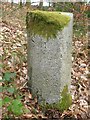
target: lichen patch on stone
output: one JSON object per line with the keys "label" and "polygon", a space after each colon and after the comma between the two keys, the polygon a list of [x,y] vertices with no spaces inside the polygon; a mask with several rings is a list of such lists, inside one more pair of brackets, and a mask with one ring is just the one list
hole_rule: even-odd
{"label": "lichen patch on stone", "polygon": [[41,108],[44,109],[56,109],[60,111],[62,111],[66,110],[71,106],[72,102],[72,97],[68,90],[68,86],[67,85],[65,86],[64,87],[60,95],[61,97],[61,98],[57,103],[49,104],[46,103],[44,101],[42,105],[41,103]]}

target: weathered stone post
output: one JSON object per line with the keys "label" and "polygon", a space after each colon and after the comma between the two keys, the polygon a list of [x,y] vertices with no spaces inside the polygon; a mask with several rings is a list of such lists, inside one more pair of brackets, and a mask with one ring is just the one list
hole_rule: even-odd
{"label": "weathered stone post", "polygon": [[28,13],[27,12],[26,21],[27,28],[28,42],[28,72],[29,78],[28,85],[33,95],[33,96],[37,96],[39,102],[44,102],[50,104],[60,103],[60,101],[62,98],[66,100],[67,102],[67,96],[71,99],[69,94],[68,92],[68,88],[70,91],[71,75],[71,66],[72,66],[71,62],[72,42],[72,32],[73,18],[73,14],[71,13],[50,12],[42,11],[32,11]]}

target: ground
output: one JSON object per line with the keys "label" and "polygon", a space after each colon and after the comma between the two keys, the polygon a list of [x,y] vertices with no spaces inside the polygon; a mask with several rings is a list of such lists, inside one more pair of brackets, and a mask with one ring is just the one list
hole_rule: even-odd
{"label": "ground", "polygon": [[[82,16],[77,17],[77,14],[74,23],[73,45],[72,60],[72,76],[71,93],[73,101],[72,105],[68,110],[63,112],[63,113],[54,109],[51,109],[44,111],[41,110],[37,102],[37,98],[33,99],[32,96],[29,91],[27,85],[27,78],[28,80],[27,73],[27,38],[25,20],[26,12],[30,9],[26,7],[20,8],[16,5],[15,4],[12,8],[9,3],[4,3],[0,5],[2,8],[2,19],[0,23],[2,27],[0,37],[1,37],[0,50],[0,57],[2,61],[0,63],[1,72],[3,77],[3,80],[7,80],[1,82],[0,85],[2,85],[2,89],[3,89],[2,93],[0,97],[2,96],[3,101],[5,101],[3,105],[2,108],[2,118],[11,118],[15,119],[17,115],[20,119],[24,119],[37,118],[37,119],[42,118],[49,119],[49,118],[53,119],[54,118],[66,120],[66,119],[77,120],[89,120],[88,111],[88,102],[89,102],[88,98],[89,82],[87,78],[89,62],[88,64],[88,55],[87,44],[88,44],[87,31],[84,35],[81,31],[81,34],[75,34],[75,31],[79,33],[79,29],[75,29],[78,28],[78,24],[82,28],[82,23],[85,28],[86,31],[87,27],[87,20],[85,16],[81,21]],[[16,111],[14,111],[15,107],[15,106],[19,106],[16,103],[16,102],[18,98],[18,103],[23,104],[24,108],[28,110],[28,113],[24,112],[18,116]],[[14,109],[12,105],[12,103],[11,105],[9,99],[13,100],[13,104],[15,104]],[[20,111],[22,107],[20,108],[16,107]],[[7,98],[7,101],[3,99]],[[13,75],[14,76],[16,77],[14,79]],[[6,105],[5,102],[7,103]]]}

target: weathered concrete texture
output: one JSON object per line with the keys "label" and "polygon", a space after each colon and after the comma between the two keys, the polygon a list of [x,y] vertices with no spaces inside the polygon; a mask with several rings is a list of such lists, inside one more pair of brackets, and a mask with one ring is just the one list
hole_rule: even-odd
{"label": "weathered concrete texture", "polygon": [[40,102],[45,100],[49,104],[57,102],[60,100],[60,92],[62,92],[64,86],[66,85],[70,86],[71,80],[71,68],[72,64],[71,61],[72,43],[72,33],[73,15],[70,13],[62,13],[60,14],[65,14],[70,16],[71,17],[71,21],[69,23],[63,30],[58,32],[57,37],[58,38],[52,39],[46,40],[46,39],[42,37],[37,35],[33,36],[33,37],[28,34],[28,64],[29,84],[29,88],[30,88],[33,95],[38,97],[38,101]]}

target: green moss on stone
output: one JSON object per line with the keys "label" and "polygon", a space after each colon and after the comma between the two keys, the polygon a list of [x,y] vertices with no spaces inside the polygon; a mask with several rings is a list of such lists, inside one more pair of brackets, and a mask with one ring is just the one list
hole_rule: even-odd
{"label": "green moss on stone", "polygon": [[59,12],[55,12],[43,11],[35,10],[37,11],[32,11],[27,13],[26,20],[26,24],[28,32],[30,32],[31,35],[39,35],[43,37],[48,39],[49,38],[53,38],[53,37],[55,38],[58,32],[59,31],[63,29],[65,25],[66,26],[70,20],[70,17],[66,15],[63,15]]}
{"label": "green moss on stone", "polygon": [[68,86],[66,85],[63,89],[62,93],[60,94],[61,98],[59,102],[51,104],[46,104],[45,102],[41,104],[41,107],[44,109],[56,109],[60,111],[63,111],[68,109],[72,103],[72,98],[69,92],[68,91]]}

